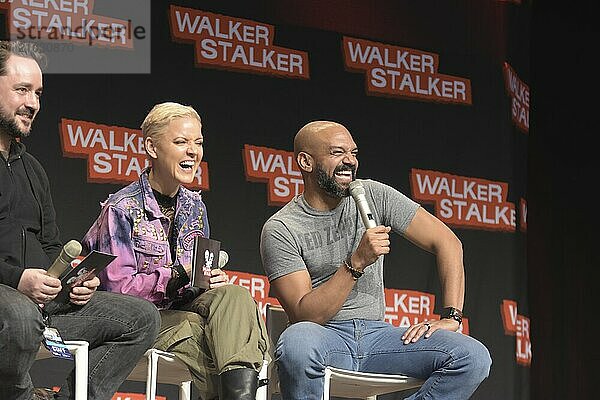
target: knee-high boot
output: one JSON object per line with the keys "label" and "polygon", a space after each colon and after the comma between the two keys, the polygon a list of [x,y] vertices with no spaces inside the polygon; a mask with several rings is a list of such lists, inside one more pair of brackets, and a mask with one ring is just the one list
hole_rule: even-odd
{"label": "knee-high boot", "polygon": [[219,400],[255,400],[258,382],[258,374],[254,369],[248,368],[239,368],[224,372],[219,375]]}

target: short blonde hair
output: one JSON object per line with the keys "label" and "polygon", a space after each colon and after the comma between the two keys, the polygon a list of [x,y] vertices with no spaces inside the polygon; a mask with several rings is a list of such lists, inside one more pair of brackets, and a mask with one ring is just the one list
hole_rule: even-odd
{"label": "short blonde hair", "polygon": [[152,108],[145,118],[141,126],[142,132],[144,139],[150,137],[154,141],[158,141],[172,120],[185,117],[197,119],[201,125],[201,119],[199,115],[193,107],[173,102],[165,102],[156,105]]}

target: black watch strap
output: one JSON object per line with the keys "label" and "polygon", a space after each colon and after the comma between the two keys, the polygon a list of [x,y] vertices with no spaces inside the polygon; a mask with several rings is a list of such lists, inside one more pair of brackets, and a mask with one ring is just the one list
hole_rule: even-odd
{"label": "black watch strap", "polygon": [[440,316],[441,319],[452,319],[456,321],[460,324],[462,323],[462,311],[456,308],[452,307],[445,307],[442,311],[442,312]]}

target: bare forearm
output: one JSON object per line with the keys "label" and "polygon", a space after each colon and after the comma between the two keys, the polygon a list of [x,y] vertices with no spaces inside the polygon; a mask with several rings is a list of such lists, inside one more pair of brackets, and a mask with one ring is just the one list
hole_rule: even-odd
{"label": "bare forearm", "polygon": [[[352,289],[355,284],[353,277],[347,269],[341,266],[329,280],[316,288],[312,289],[306,285],[310,286],[310,281],[301,283],[304,285],[305,291],[298,287],[299,281],[294,279],[289,280],[275,281],[273,286],[283,307],[286,309],[291,322],[306,321],[311,321],[316,323],[323,324],[328,321],[339,312]],[[291,297],[289,293],[305,293],[299,297]]]}
{"label": "bare forearm", "polygon": [[445,224],[422,208],[419,208],[414,217],[405,234],[406,238],[418,246],[436,256],[439,277],[443,295],[442,297],[443,307],[453,307],[462,310],[464,301],[464,294],[465,288],[462,244],[460,240]]}
{"label": "bare forearm", "polygon": [[437,254],[437,263],[442,292],[442,302],[443,307],[453,307],[462,310],[464,303],[465,284],[462,246],[457,239],[455,242],[447,246]]}

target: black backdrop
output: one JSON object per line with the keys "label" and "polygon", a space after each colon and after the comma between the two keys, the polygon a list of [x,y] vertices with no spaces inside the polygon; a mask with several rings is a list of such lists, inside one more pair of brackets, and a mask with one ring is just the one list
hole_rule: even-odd
{"label": "black backdrop", "polygon": [[[520,198],[527,198],[528,135],[517,129],[510,119],[510,100],[506,93],[502,65],[508,61],[525,83],[529,82],[530,7],[516,2],[427,2],[390,1],[364,2],[266,1],[241,4],[206,1],[152,1],[152,73],[148,75],[114,74],[46,74],[43,107],[27,145],[46,167],[50,177],[63,239],[81,238],[99,211],[99,202],[123,185],[86,183],[86,160],[62,157],[58,128],[61,117],[136,129],[151,106],[157,102],[172,100],[192,105],[202,114],[211,189],[205,192],[213,236],[221,240],[230,255],[229,269],[262,274],[258,250],[258,236],[263,222],[279,207],[267,205],[267,184],[246,181],[241,153],[244,143],[290,151],[293,135],[302,124],[315,119],[334,119],[347,125],[361,149],[360,176],[379,179],[410,195],[410,169],[418,168],[509,183],[508,200],[518,206]],[[529,317],[527,289],[526,246],[527,234],[519,230],[518,222],[516,232],[498,232],[457,226],[453,228],[464,243],[467,274],[467,295],[465,309],[471,334],[484,342],[490,349],[494,362],[491,374],[474,397],[485,399],[529,398],[529,368],[515,362],[515,337],[505,334],[499,306],[506,299],[517,301],[519,314]],[[275,25],[275,45],[309,52],[310,80],[295,80],[194,66],[194,44],[174,43],[168,21],[169,3]],[[439,54],[441,73],[469,78],[472,86],[473,105],[452,105],[406,99],[366,96],[364,74],[345,71],[341,51],[342,34]],[[415,290],[440,295],[432,257],[396,238],[386,264],[386,287]],[[424,204],[432,213],[434,206]]]}
{"label": "black backdrop", "polygon": [[[597,22],[598,4],[587,0],[574,7],[564,4],[537,1],[534,6],[532,37],[532,116],[528,163],[528,190],[529,208],[527,258],[533,350],[534,354],[531,365],[531,399],[591,399],[596,397],[594,383],[598,352],[591,345],[598,331],[591,327],[597,315],[597,269],[600,264],[597,248],[597,228],[600,222],[596,208],[596,195],[598,176],[596,135],[598,106],[592,95],[600,90],[599,80],[589,78],[595,72],[596,62],[590,51],[595,48],[599,29]],[[557,49],[563,49],[567,57],[557,57]]]}

